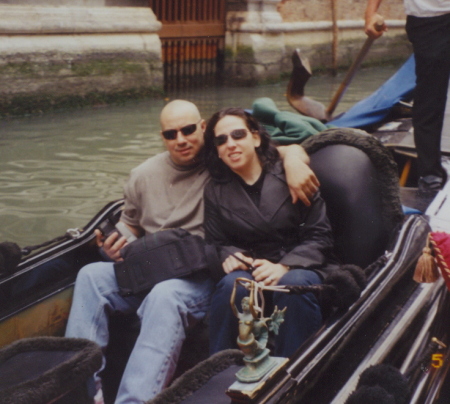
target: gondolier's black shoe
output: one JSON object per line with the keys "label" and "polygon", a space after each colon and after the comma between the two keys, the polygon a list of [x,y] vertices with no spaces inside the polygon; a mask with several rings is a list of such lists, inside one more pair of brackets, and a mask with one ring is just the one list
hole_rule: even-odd
{"label": "gondolier's black shoe", "polygon": [[415,199],[415,208],[418,209],[424,213],[436,196],[438,192],[442,189],[447,179],[442,177],[431,175],[427,175],[429,176],[420,177],[418,182],[418,186]]}
{"label": "gondolier's black shoe", "polygon": [[427,175],[429,176],[420,177],[418,183],[418,191],[420,195],[427,196],[435,196],[442,188],[445,183],[445,179],[441,177],[432,175]]}

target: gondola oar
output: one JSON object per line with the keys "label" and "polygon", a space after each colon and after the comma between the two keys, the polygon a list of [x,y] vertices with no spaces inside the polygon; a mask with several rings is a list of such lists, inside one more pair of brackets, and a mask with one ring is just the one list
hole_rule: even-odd
{"label": "gondola oar", "polygon": [[[327,116],[331,118],[339,102],[352,80],[355,74],[369,50],[371,46],[375,39],[371,37],[367,37],[366,41],[358,54],[356,58],[353,62],[344,79],[340,85],[331,102],[326,111]],[[382,19],[376,22],[375,27],[377,31],[381,31],[384,25],[384,21]]]}
{"label": "gondola oar", "polygon": [[[368,37],[334,96],[330,104],[327,108],[321,103],[310,98],[304,95],[304,88],[307,81],[312,76],[310,65],[308,59],[302,55],[298,49],[292,54],[293,69],[290,80],[288,85],[287,96],[288,101],[292,107],[302,114],[308,116],[318,119],[323,122],[329,121],[339,102],[353,78],[362,61],[368,52],[375,38]],[[384,25],[384,20],[379,20],[376,25],[376,29],[380,31]]]}

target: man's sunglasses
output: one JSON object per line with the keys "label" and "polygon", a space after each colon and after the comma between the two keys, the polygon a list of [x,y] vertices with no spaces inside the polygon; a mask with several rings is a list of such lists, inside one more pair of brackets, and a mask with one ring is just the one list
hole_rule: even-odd
{"label": "man's sunglasses", "polygon": [[196,131],[198,123],[200,123],[201,119],[198,122],[193,124],[187,125],[179,129],[179,130],[175,129],[171,129],[163,131],[162,132],[163,137],[168,140],[173,140],[177,138],[178,131],[180,131],[184,136],[188,136],[192,134]]}
{"label": "man's sunglasses", "polygon": [[228,135],[224,134],[219,135],[214,137],[213,141],[215,146],[217,147],[227,143],[229,135],[233,139],[236,140],[242,139],[246,137],[248,133],[248,129],[235,129]]}

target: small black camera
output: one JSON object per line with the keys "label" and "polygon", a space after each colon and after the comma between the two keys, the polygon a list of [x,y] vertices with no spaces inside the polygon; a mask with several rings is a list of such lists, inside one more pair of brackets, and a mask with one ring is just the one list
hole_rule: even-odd
{"label": "small black camera", "polygon": [[119,221],[113,217],[109,217],[109,218],[99,225],[98,229],[101,231],[102,235],[106,238],[110,236],[114,232],[118,233],[119,237],[125,236],[128,243],[134,242],[137,238],[127,226],[125,223]]}
{"label": "small black camera", "polygon": [[99,227],[97,228],[101,231],[102,235],[106,238],[109,237],[113,232],[117,232],[119,235],[119,237],[123,235],[120,232],[116,227],[116,222],[111,218],[109,218],[102,223],[101,223]]}

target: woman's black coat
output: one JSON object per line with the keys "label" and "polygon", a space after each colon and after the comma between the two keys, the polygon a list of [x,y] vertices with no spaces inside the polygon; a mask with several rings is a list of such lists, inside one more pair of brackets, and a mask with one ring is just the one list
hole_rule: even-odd
{"label": "woman's black coat", "polygon": [[[323,278],[330,271],[335,268],[336,262],[332,255],[333,243],[332,230],[326,214],[325,204],[318,192],[313,198],[311,206],[307,207],[301,202],[293,204],[287,183],[279,163],[273,169],[266,173],[262,187],[259,209],[254,204],[234,174],[227,179],[219,181],[212,179],[205,188],[205,215],[204,222],[206,243],[218,245],[221,263],[233,252],[247,252],[254,258],[263,258],[275,263],[280,263],[291,267],[313,269]],[[224,274],[223,269],[217,268],[222,273],[213,273],[214,279],[220,279]]]}

